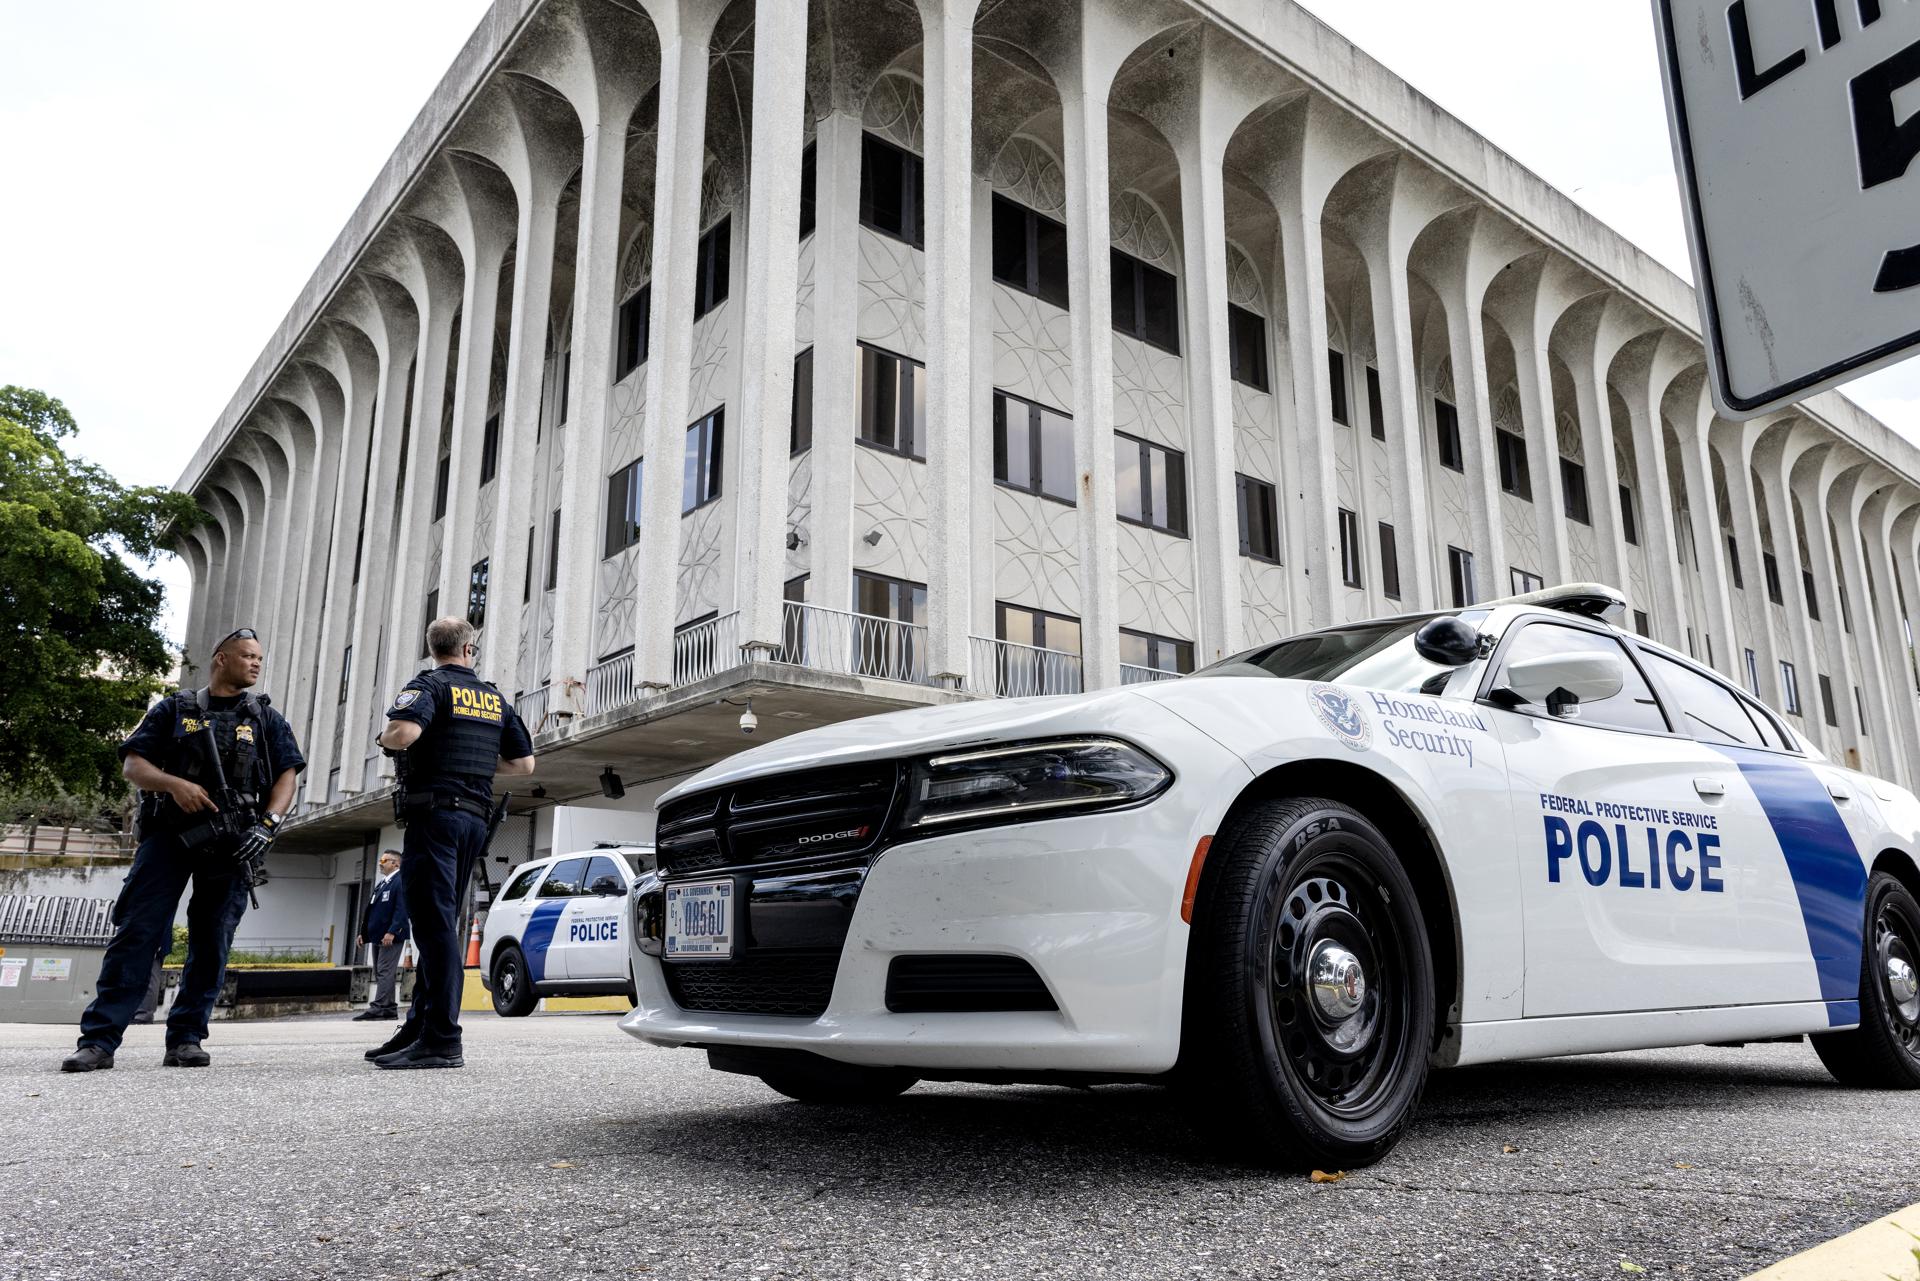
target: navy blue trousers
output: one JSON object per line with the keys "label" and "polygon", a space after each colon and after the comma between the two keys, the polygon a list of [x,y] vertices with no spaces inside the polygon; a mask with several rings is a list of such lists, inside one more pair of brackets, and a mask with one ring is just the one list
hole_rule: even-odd
{"label": "navy blue trousers", "polygon": [[181,984],[167,1021],[166,1044],[170,1047],[207,1038],[209,1017],[222,984],[233,934],[248,904],[247,890],[226,843],[219,842],[190,853],[171,835],[158,835],[142,840],[112,915],[116,930],[104,956],[95,998],[82,1015],[79,1045],[115,1051],[149,987],[156,953],[169,936],[180,899],[191,882],[192,894],[188,909],[188,949]]}
{"label": "navy blue trousers", "polygon": [[402,1030],[425,1049],[452,1051],[461,1047],[459,1017],[464,985],[465,939],[459,932],[459,907],[475,865],[486,849],[486,821],[476,815],[459,810],[433,809],[409,817],[403,840],[402,888],[417,954],[414,999]]}

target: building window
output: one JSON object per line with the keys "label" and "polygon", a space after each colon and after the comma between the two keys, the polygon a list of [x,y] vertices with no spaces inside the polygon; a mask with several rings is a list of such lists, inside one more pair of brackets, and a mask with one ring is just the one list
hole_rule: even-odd
{"label": "building window", "polygon": [[871,133],[863,134],[859,217],[862,225],[916,247],[924,247],[923,200],[923,162],[919,156],[898,147]]}
{"label": "building window", "polygon": [[644,459],[637,459],[608,476],[605,540],[603,557],[614,555],[639,542],[643,468]]}
{"label": "building window", "polygon": [[1116,510],[1120,519],[1183,537],[1188,533],[1184,454],[1122,433],[1115,433]]}
{"label": "building window", "polygon": [[351,670],[353,647],[349,645],[344,648],[343,654],[337,702],[343,704],[347,701]]}
{"label": "building window", "polygon": [[1386,437],[1383,397],[1379,372],[1376,367],[1367,366],[1365,370],[1365,380],[1368,402],[1367,408],[1371,435],[1374,439],[1384,441]]}
{"label": "building window", "polygon": [[1563,512],[1567,519],[1583,524],[1592,524],[1584,464],[1570,459],[1562,458],[1560,464],[1563,493]]}
{"label": "building window", "polygon": [[1777,558],[1771,551],[1762,551],[1763,574],[1768,598],[1773,605],[1783,605],[1783,593]]}
{"label": "building window", "polygon": [[1849,600],[1843,577],[1836,575],[1835,586],[1844,632],[1851,634],[1853,629]]}
{"label": "building window", "polygon": [[537,549],[537,524],[529,526],[528,542],[524,563],[523,586],[523,604],[530,602],[534,562]]}
{"label": "building window", "polygon": [[790,415],[790,454],[797,455],[811,448],[813,424],[813,347],[808,347],[796,356],[794,366],[792,396]]}
{"label": "building window", "polygon": [[[877,622],[855,620],[853,665],[855,674],[898,680],[919,680],[924,645],[917,628],[926,620],[926,585],[857,571],[854,576],[855,612]],[[888,627],[887,622],[903,625]]]}
{"label": "building window", "polygon": [[1228,306],[1230,365],[1230,374],[1234,380],[1263,392],[1269,391],[1266,332],[1264,318],[1232,303]]}
{"label": "building window", "polygon": [[686,428],[683,462],[683,515],[721,497],[724,435],[724,408],[719,408]]}
{"label": "building window", "polygon": [[1797,683],[1797,676],[1793,663],[1782,661],[1780,667],[1783,707],[1788,714],[1798,716],[1803,715]]}
{"label": "building window", "polygon": [[1618,494],[1623,537],[1626,544],[1638,546],[1639,542],[1636,511],[1633,492],[1628,485],[1622,484],[1618,486]]}
{"label": "building window", "polygon": [[815,143],[808,143],[802,151],[799,202],[799,239],[804,240],[814,232],[816,226],[817,180],[817,151]]}
{"label": "building window", "polygon": [[450,475],[450,455],[444,455],[439,458],[437,466],[433,502],[433,521],[439,521],[445,517],[448,503]]}
{"label": "building window", "polygon": [[1635,609],[1632,615],[1635,632],[1643,637],[1651,639],[1650,620],[1647,611]]}
{"label": "building window", "polygon": [[1111,284],[1112,318],[1114,330],[1178,355],[1180,351],[1178,324],[1177,286],[1174,277],[1115,248],[1111,253]]}
{"label": "building window", "polygon": [[1193,670],[1193,647],[1189,641],[1121,628],[1120,633],[1120,661],[1122,666],[1175,674],[1187,674]]}
{"label": "building window", "polygon": [[992,274],[995,281],[1064,309],[1069,305],[1067,230],[1061,223],[1002,196],[992,196]]}
{"label": "building window", "polygon": [[728,298],[730,267],[730,218],[725,218],[705,233],[697,243],[694,320],[700,319]]}
{"label": "building window", "polygon": [[1735,589],[1744,589],[1744,584],[1737,544],[1735,537],[1731,532],[1726,532],[1724,538],[1732,584]]}
{"label": "building window", "polygon": [[1271,484],[1242,474],[1236,474],[1236,492],[1240,549],[1240,554],[1276,563],[1279,559],[1276,488]]}
{"label": "building window", "polygon": [[1348,509],[1340,508],[1337,513],[1342,580],[1345,585],[1352,588],[1361,588],[1364,582],[1363,561],[1358,542],[1357,514]]}
{"label": "building window", "polygon": [[562,353],[559,372],[558,404],[556,422],[563,427],[568,420],[570,397],[570,376],[571,352],[570,347]]}
{"label": "building window", "polygon": [[[1495,438],[1500,484],[1504,492],[1530,501],[1532,497],[1529,468],[1524,440],[1518,434],[1502,429],[1496,429]],[[1452,432],[1453,461],[1448,461],[1448,431],[1443,425],[1440,436],[1442,464],[1457,470],[1461,469],[1457,423],[1455,417]],[[1436,415],[1441,402],[1436,401]]]}
{"label": "building window", "polygon": [[924,444],[920,435],[925,412],[925,369],[919,362],[861,343],[861,370],[856,411],[860,443],[924,461]]}
{"label": "building window", "polygon": [[1331,418],[1336,423],[1344,425],[1349,424],[1348,394],[1345,355],[1339,351],[1329,347],[1327,354]]}
{"label": "building window", "polygon": [[[1457,412],[1452,404],[1436,398],[1434,402],[1434,408],[1439,460],[1442,466],[1457,471],[1464,471],[1464,461]],[[1530,480],[1523,496],[1530,498]],[[1523,468],[1521,475],[1523,480],[1528,480]],[[1502,481],[1505,488],[1505,474],[1503,469]],[[1519,453],[1524,459],[1524,447]]]}
{"label": "building window", "polygon": [[1008,645],[997,647],[995,657],[996,692],[1002,697],[1023,697],[1081,692],[1081,671],[1077,659],[1081,652],[1081,627],[1078,619],[997,601],[996,606],[996,637]]}
{"label": "building window", "polygon": [[1824,719],[1828,726],[1838,728],[1837,711],[1833,695],[1832,685],[1829,676],[1822,674],[1817,677]]}
{"label": "building window", "polygon": [[1510,567],[1510,581],[1513,594],[1522,595],[1544,589],[1544,577],[1516,567]]}
{"label": "building window", "polygon": [[1743,649],[1744,664],[1749,692],[1758,697],[1760,692],[1758,681],[1757,656],[1754,650],[1749,647]]}
{"label": "building window", "polygon": [[996,602],[996,635],[998,639],[1015,644],[1079,655],[1081,651],[1081,628],[1079,619],[1003,602]]}
{"label": "building window", "polygon": [[619,306],[617,317],[617,339],[614,380],[618,382],[646,362],[648,349],[650,317],[650,284],[643,286]]}
{"label": "building window", "polygon": [[1868,723],[1865,713],[1863,692],[1861,686],[1855,685],[1853,689],[1856,701],[1857,722],[1860,735],[1864,737],[1868,734]]}
{"label": "building window", "polygon": [[550,513],[549,538],[547,549],[547,562],[544,579],[544,590],[554,590],[557,586],[561,525],[561,510],[557,508]]}
{"label": "building window", "polygon": [[1448,551],[1450,582],[1452,603],[1455,608],[1464,608],[1477,602],[1473,568],[1473,553],[1450,545]]}
{"label": "building window", "polygon": [[496,412],[486,420],[483,430],[482,454],[480,468],[479,484],[485,485],[494,479],[497,474],[500,438],[500,415]]}
{"label": "building window", "polygon": [[1819,605],[1817,593],[1815,589],[1814,577],[1810,569],[1802,569],[1802,582],[1805,605],[1810,621],[1820,621]]}
{"label": "building window", "polygon": [[1382,594],[1388,599],[1401,600],[1401,590],[1397,554],[1397,544],[1394,526],[1385,522],[1379,522],[1377,526],[1380,558]]}
{"label": "building window", "polygon": [[427,594],[425,605],[425,615],[421,628],[422,639],[420,657],[430,657],[430,652],[426,639],[426,628],[439,618],[440,591],[436,588]]}
{"label": "building window", "polygon": [[484,558],[471,566],[469,582],[469,595],[466,614],[468,623],[477,629],[485,628],[487,595],[490,560]]}
{"label": "building window", "polygon": [[1071,418],[1061,412],[996,390],[993,399],[994,480],[1007,487],[1073,504],[1076,496],[1073,424]]}

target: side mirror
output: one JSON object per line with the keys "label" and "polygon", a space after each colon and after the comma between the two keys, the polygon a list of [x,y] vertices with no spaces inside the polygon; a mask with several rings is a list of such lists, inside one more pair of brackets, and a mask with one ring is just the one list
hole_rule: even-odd
{"label": "side mirror", "polygon": [[595,880],[590,888],[590,893],[596,896],[609,896],[624,897],[627,892],[627,888],[618,877],[611,875],[603,875]]}
{"label": "side mirror", "polygon": [[1460,667],[1481,657],[1481,636],[1476,627],[1457,617],[1448,616],[1433,619],[1422,626],[1414,637],[1414,647],[1419,656],[1430,662],[1449,667]]}
{"label": "side mirror", "polygon": [[1618,695],[1624,687],[1624,660],[1616,655],[1588,652],[1544,655],[1511,663],[1505,670],[1505,687],[1523,701],[1542,705],[1555,717],[1570,715],[1582,701],[1601,701]]}

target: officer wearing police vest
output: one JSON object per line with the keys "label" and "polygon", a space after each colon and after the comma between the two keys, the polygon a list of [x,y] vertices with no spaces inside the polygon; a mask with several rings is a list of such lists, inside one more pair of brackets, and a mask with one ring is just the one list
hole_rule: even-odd
{"label": "officer wearing police vest", "polygon": [[395,697],[377,743],[390,754],[402,757],[397,808],[405,829],[401,884],[418,957],[414,1003],[404,1024],[394,1038],[366,1055],[381,1068],[458,1068],[464,1063],[459,1018],[463,989],[463,941],[458,934],[458,904],[489,837],[495,806],[492,788],[494,775],[530,775],[535,765],[530,736],[514,709],[493,685],[478,678],[470,665],[477,656],[474,628],[463,618],[436,619],[427,629],[427,644],[436,666],[414,677]]}
{"label": "officer wearing police vest", "polygon": [[296,775],[306,766],[292,731],[265,695],[249,692],[258,680],[264,653],[252,628],[229,633],[213,650],[207,687],[181,691],[155,704],[119,750],[124,776],[141,791],[138,850],[114,910],[115,933],[106,951],[93,1000],[82,1016],[78,1049],[60,1065],[67,1072],[112,1069],[115,1052],[148,987],[153,964],[189,883],[188,948],[181,985],[167,1021],[164,1066],[207,1067],[208,1018],[222,983],[231,940],[254,887],[265,882],[262,862],[293,799]]}

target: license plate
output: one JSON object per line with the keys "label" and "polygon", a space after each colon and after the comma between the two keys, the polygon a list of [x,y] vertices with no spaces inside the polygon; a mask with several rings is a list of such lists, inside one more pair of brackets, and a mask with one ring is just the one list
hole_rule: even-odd
{"label": "license plate", "polygon": [[733,957],[736,897],[735,884],[731,878],[666,886],[664,955],[669,958],[729,958]]}

